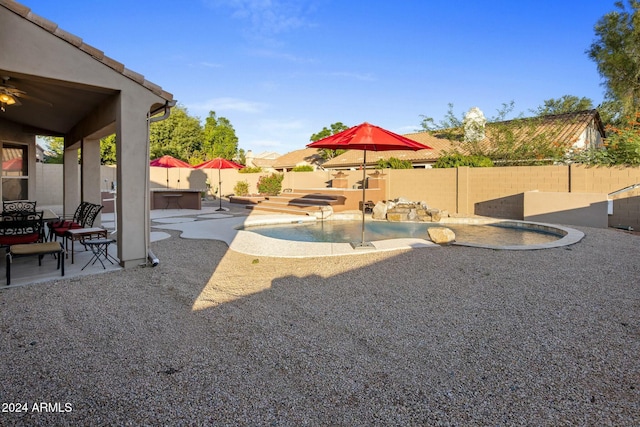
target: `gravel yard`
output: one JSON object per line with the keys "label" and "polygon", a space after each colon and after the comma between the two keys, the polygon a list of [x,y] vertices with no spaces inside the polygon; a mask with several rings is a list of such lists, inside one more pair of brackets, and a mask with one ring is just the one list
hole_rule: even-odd
{"label": "gravel yard", "polygon": [[0,337],[2,425],[403,425],[595,425],[640,425],[640,236],[620,231],[580,228],[587,236],[575,246],[535,251],[502,251],[454,246],[352,256],[297,259],[258,257],[235,253],[220,241],[180,239],[175,231],[171,238],[153,243],[152,249],[162,262],[156,268],[136,268],[0,291]]}

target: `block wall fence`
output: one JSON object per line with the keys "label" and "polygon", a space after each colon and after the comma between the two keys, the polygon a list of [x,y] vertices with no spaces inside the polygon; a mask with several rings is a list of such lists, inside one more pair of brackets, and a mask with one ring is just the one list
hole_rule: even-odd
{"label": "block wall fence", "polygon": [[[387,199],[404,198],[415,201],[424,201],[431,207],[463,215],[478,215],[510,219],[522,219],[524,198],[523,193],[529,191],[587,193],[607,194],[640,183],[640,167],[592,167],[581,165],[533,166],[478,168],[465,167],[446,169],[383,169]],[[219,177],[218,170],[165,169],[152,167],[150,173],[151,187],[165,187],[183,189],[205,189],[208,180],[213,189],[217,189],[221,179],[223,195],[233,194],[236,182],[247,181],[250,192],[257,193],[258,178],[269,173],[242,174],[235,170],[222,170]],[[62,204],[62,165],[38,164],[36,170],[36,200],[43,205],[53,205]],[[613,215],[609,216],[609,226],[629,226],[640,230],[640,188],[613,196]],[[320,190],[330,187],[335,171],[317,171],[313,172],[285,172],[283,188]],[[109,189],[116,176],[116,167],[102,165],[101,178],[105,190]],[[359,187],[362,180],[362,170],[345,171],[349,189]],[[375,172],[367,170],[367,175]]]}

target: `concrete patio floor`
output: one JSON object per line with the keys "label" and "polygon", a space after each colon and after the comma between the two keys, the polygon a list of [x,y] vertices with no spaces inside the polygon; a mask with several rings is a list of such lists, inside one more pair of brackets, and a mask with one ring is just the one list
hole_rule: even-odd
{"label": "concrete patio floor", "polygon": [[[56,269],[57,261],[52,255],[46,255],[42,260],[42,266],[38,265],[37,257],[14,258],[11,267],[11,285],[6,287],[6,258],[3,252],[0,258],[0,290],[48,281],[62,279],[61,271]],[[221,212],[216,211],[219,202],[204,201],[202,210],[180,209],[166,209],[152,210],[150,214],[152,222],[151,242],[170,237],[169,234],[155,227],[165,224],[188,221],[187,217],[210,215],[214,217],[219,217]],[[71,254],[65,260],[65,279],[116,271],[123,269],[117,264],[104,261],[105,268],[98,262],[90,264],[83,268],[91,259],[93,253],[78,242],[74,242],[74,264],[71,263]],[[227,217],[231,215],[243,217],[248,215],[249,211],[242,206],[230,204],[223,201],[226,211],[222,213]],[[113,213],[103,213],[101,217],[101,225],[111,233],[115,226]],[[62,213],[62,206],[44,206],[43,208],[50,209],[58,214]],[[117,259],[117,247],[114,243],[109,248],[109,254]],[[109,237],[115,239],[115,234],[110,234]]]}

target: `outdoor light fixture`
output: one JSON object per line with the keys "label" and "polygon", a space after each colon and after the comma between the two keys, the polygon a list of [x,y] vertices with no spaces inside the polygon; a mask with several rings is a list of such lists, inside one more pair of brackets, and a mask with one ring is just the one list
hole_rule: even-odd
{"label": "outdoor light fixture", "polygon": [[4,93],[0,93],[0,103],[8,105],[12,105],[16,103],[16,101],[14,97],[8,94]]}
{"label": "outdoor light fixture", "polygon": [[8,105],[12,105],[16,103],[16,101],[14,97],[8,94],[4,93],[0,93],[0,111],[5,112],[5,107]]}

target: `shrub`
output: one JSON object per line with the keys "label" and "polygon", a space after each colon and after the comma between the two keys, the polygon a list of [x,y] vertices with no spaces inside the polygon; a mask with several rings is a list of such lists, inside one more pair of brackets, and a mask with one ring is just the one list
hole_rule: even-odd
{"label": "shrub", "polygon": [[391,169],[412,169],[413,167],[412,163],[407,160],[401,160],[395,157],[391,157],[387,160],[381,159],[377,162],[377,168],[382,169],[390,168]]}
{"label": "shrub", "polygon": [[298,165],[300,166],[296,166],[291,170],[294,172],[310,172],[314,171],[314,170],[313,166],[309,165]]}
{"label": "shrub", "polygon": [[458,153],[453,153],[440,157],[433,165],[434,168],[452,168],[464,166],[475,167],[493,167],[493,161],[488,157],[477,155],[466,156]]}
{"label": "shrub", "polygon": [[249,185],[247,181],[246,180],[244,181],[238,181],[234,187],[234,193],[239,196],[247,196],[249,193]]}
{"label": "shrub", "polygon": [[262,168],[260,167],[245,167],[243,168],[238,170],[239,173],[258,173],[262,172]]}
{"label": "shrub", "polygon": [[276,196],[281,192],[282,186],[282,182],[284,178],[284,174],[274,173],[268,176],[261,176],[258,181],[257,186],[258,191],[260,194],[267,195]]}

